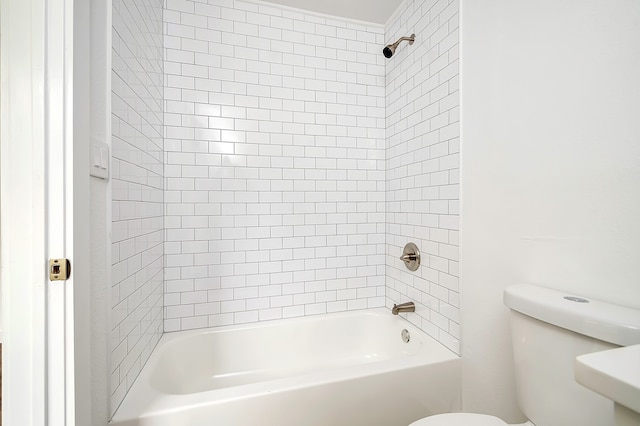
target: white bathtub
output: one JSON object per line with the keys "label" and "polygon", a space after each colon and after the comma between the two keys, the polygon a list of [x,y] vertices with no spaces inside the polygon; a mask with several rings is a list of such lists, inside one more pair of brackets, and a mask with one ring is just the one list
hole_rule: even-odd
{"label": "white bathtub", "polygon": [[[419,418],[433,414],[460,410],[461,364],[457,356],[399,316],[393,316],[388,309],[379,309],[273,321],[263,323],[165,334],[113,418],[114,425],[177,426],[205,425],[210,426],[329,426],[356,425],[404,426]],[[410,331],[410,341],[406,344],[400,336],[403,329]]]}

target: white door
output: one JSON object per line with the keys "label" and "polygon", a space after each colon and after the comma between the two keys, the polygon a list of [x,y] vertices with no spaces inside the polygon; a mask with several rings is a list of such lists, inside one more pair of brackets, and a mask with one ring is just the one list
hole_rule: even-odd
{"label": "white door", "polygon": [[[0,282],[2,286],[3,364],[3,425],[76,425],[76,386],[84,386],[75,373],[77,350],[75,346],[74,303],[78,278],[83,276],[85,268],[74,266],[75,259],[86,255],[78,252],[73,226],[78,194],[74,192],[77,175],[74,165],[78,160],[74,155],[74,125],[73,0],[2,0],[0,14],[1,69],[0,106],[1,119],[0,180]],[[48,260],[54,258],[69,258],[72,263],[71,278],[65,281],[50,281]]]}

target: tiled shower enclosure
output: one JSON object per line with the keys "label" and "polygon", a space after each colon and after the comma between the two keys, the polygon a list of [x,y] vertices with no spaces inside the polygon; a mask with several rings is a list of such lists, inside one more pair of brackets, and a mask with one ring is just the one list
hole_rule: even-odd
{"label": "tiled shower enclosure", "polygon": [[[458,306],[459,118],[458,73],[458,1],[408,0],[385,26],[345,20],[259,2],[232,0],[113,0],[113,138],[113,217],[112,412],[117,408],[163,332],[383,306],[412,299],[418,310],[407,318],[453,350],[459,353]],[[397,257],[408,241],[414,241],[424,254],[422,267],[412,274]],[[411,46],[403,43],[390,60],[381,55],[383,45],[415,32],[417,41]]]}

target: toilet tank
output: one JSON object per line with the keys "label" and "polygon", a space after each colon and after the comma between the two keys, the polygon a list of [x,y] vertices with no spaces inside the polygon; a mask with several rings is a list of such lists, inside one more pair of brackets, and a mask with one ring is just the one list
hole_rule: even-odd
{"label": "toilet tank", "polygon": [[522,284],[506,287],[504,294],[504,303],[511,309],[510,317],[518,399],[521,410],[536,426],[558,426],[569,425],[592,426],[614,425],[613,402],[581,386],[575,381],[573,366],[577,355],[640,343],[640,310],[611,304],[533,285]]}

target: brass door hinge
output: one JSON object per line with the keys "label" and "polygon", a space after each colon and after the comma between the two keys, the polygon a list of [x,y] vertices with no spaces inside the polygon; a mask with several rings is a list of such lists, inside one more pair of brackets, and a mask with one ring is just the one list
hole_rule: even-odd
{"label": "brass door hinge", "polygon": [[49,277],[50,281],[64,281],[70,278],[71,270],[71,265],[69,260],[64,258],[58,259],[49,259]]}

